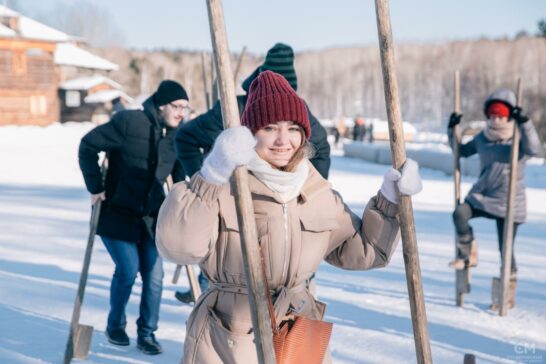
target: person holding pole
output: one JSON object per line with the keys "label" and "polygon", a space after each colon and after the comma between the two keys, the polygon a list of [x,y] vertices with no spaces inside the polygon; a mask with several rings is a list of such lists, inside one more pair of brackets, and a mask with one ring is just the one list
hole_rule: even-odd
{"label": "person holding pole", "polygon": [[[459,146],[461,157],[469,157],[477,153],[479,155],[481,172],[477,181],[472,187],[463,203],[457,206],[453,214],[453,219],[458,237],[457,246],[457,256],[449,265],[456,269],[464,269],[467,262],[470,267],[477,266],[477,249],[471,249],[475,244],[474,233],[468,221],[473,218],[482,217],[495,220],[497,229],[499,251],[502,255],[504,220],[505,220],[509,179],[511,145],[515,121],[521,132],[517,176],[513,235],[515,240],[517,227],[526,220],[525,165],[529,158],[540,154],[541,146],[538,135],[532,121],[525,115],[520,107],[516,107],[516,98],[514,92],[508,89],[498,89],[489,96],[484,104],[484,112],[487,118],[486,127],[470,141]],[[462,114],[452,113],[448,126],[448,134],[451,146],[454,141],[453,127],[461,122]],[[517,267],[514,252],[512,249],[511,264],[511,280],[516,281]]]}
{"label": "person holding pole", "polygon": [[[156,233],[158,248],[164,258],[180,264],[199,264],[210,280],[210,287],[200,298],[186,324],[183,363],[258,363],[245,277],[239,227],[234,195],[228,182],[237,166],[246,166],[249,171],[249,181],[264,271],[272,297],[275,322],[284,325],[298,316],[321,321],[326,306],[315,299],[308,289],[307,281],[323,259],[341,269],[364,270],[383,267],[388,264],[400,238],[397,201],[399,193],[413,195],[422,189],[417,163],[408,159],[401,173],[391,168],[385,174],[380,190],[368,203],[362,218],[354,214],[309,161],[311,129],[306,104],[295,92],[285,78],[271,71],[264,71],[257,76],[250,86],[247,103],[241,119],[242,126],[229,128],[220,134],[198,173],[194,174],[190,182],[176,184],[160,209]],[[325,354],[325,363],[330,361],[329,354]]]}
{"label": "person holding pole", "polygon": [[[181,126],[177,132],[175,139],[178,159],[182,165],[186,173],[190,177],[201,168],[204,157],[211,149],[217,136],[222,132],[223,128],[220,102],[216,102],[210,110],[188,123]],[[295,92],[298,88],[298,83],[294,65],[294,54],[291,46],[281,43],[276,43],[267,53],[263,64],[258,67],[242,84],[242,88],[247,92],[251,83],[261,72],[268,70],[278,73],[285,77]],[[310,161],[323,177],[327,178],[330,165],[330,148],[325,130],[306,105],[313,135],[310,140],[316,152]],[[243,112],[249,95],[241,95],[237,97],[240,114]]]}
{"label": "person holding pole", "polygon": [[[223,123],[220,102],[216,102],[212,108],[188,123],[181,126],[177,132],[175,139],[178,159],[189,177],[196,173],[202,166],[204,156],[209,153],[215,140],[223,129]],[[297,77],[294,66],[294,52],[290,46],[282,43],[276,43],[267,53],[263,64],[256,68],[254,72],[243,81],[242,87],[247,93],[251,83],[262,71],[269,70],[278,73],[285,77],[293,89],[297,91],[298,86]],[[325,130],[306,105],[312,131],[310,143],[315,151],[309,160],[324,178],[328,178],[328,174],[330,166],[330,146],[327,140],[327,134]],[[175,298],[184,303],[189,303],[193,301],[191,290],[175,292]],[[247,102],[248,95],[239,95],[237,100],[240,113],[242,113]],[[202,292],[207,289],[207,280],[201,272],[198,277]]]}
{"label": "person holding pole", "polygon": [[[116,345],[126,346],[131,343],[125,330],[126,326],[125,310],[136,276],[140,272],[143,284],[140,305],[140,315],[137,321],[137,346],[144,354],[159,354],[163,350],[153,334],[158,328],[159,311],[162,291],[163,270],[162,261],[157,250],[155,240],[155,229],[158,211],[165,197],[163,186],[167,176],[171,175],[176,183],[185,177],[177,161],[174,146],[174,134],[189,105],[186,91],[179,83],[171,80],[164,80],[153,95],[144,102],[142,110],[125,110],[115,113],[109,122],[93,129],[82,138],[79,149],[79,161],[87,189],[91,194],[92,203],[98,200],[103,200],[97,231],[115,264],[115,269],[110,290],[110,311],[108,317],[106,332],[109,342]],[[109,153],[109,168],[105,183],[103,183],[98,163],[99,152]]]}

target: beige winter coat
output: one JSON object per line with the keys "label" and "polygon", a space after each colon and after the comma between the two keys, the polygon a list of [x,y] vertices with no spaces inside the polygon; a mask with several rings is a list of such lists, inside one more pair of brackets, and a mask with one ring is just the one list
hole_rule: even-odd
{"label": "beige winter coat", "polygon": [[[379,193],[369,201],[362,220],[350,211],[326,180],[310,165],[310,171],[299,197],[285,204],[280,203],[278,195],[253,176],[249,176],[259,240],[264,255],[266,272],[270,288],[274,293],[275,307],[278,323],[290,312],[320,320],[324,313],[324,304],[315,300],[308,290],[306,282],[317,269],[322,260],[340,268],[354,270],[365,270],[387,265],[399,241],[399,226],[396,207]],[[176,184],[162,206],[159,215],[156,239],[160,254],[168,260],[184,265],[198,263],[211,282],[210,288],[201,296],[187,322],[183,364],[202,364],[257,363],[244,271],[234,195],[229,184],[219,186],[207,183],[197,172],[190,182]]]}

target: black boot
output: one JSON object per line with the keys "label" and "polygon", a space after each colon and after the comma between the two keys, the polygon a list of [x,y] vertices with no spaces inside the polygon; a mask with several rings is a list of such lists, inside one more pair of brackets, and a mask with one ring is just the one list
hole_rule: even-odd
{"label": "black boot", "polygon": [[179,300],[181,302],[187,304],[194,302],[193,294],[192,294],[191,290],[189,290],[184,292],[178,291],[175,292],[175,298]]}
{"label": "black boot", "polygon": [[[179,300],[180,302],[188,304],[194,302],[194,298],[191,290],[189,290],[184,292],[178,291],[175,292],[175,298]],[[201,291],[201,293],[205,292],[208,288],[209,284],[208,279],[204,276],[202,272],[198,275],[198,280]]]}
{"label": "black boot", "polygon": [[109,330],[107,329],[105,333],[107,337],[109,342],[112,344],[122,346],[126,346],[130,345],[130,340],[124,329],[119,329]]}
{"label": "black boot", "polygon": [[156,337],[152,334],[151,336],[145,337],[138,337],[137,344],[137,348],[145,354],[150,355],[156,355],[162,353],[162,348],[155,338]]}

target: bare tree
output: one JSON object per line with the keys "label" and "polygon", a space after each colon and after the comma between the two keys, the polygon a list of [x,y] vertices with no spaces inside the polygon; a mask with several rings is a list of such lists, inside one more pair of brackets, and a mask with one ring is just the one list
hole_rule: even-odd
{"label": "bare tree", "polygon": [[50,26],[72,35],[78,36],[84,38],[90,45],[97,46],[119,46],[123,44],[124,38],[123,33],[116,23],[114,18],[111,13],[104,8],[88,0],[80,0],[76,2],[62,2],[48,1],[48,6],[36,6],[36,0],[8,0],[6,5],[20,12],[24,15],[30,17]]}

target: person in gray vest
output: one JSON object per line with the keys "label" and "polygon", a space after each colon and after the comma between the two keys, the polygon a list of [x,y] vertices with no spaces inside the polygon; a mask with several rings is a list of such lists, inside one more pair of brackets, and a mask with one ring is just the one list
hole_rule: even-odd
{"label": "person in gray vest", "polygon": [[[480,176],[469,192],[463,203],[457,206],[453,214],[453,219],[458,237],[457,246],[459,255],[449,264],[454,269],[464,269],[466,264],[471,267],[477,266],[477,251],[473,231],[469,223],[471,218],[483,217],[495,220],[497,228],[499,250],[502,256],[503,234],[508,196],[510,168],[510,158],[514,125],[515,121],[520,131],[520,139],[514,212],[514,242],[518,225],[524,223],[526,219],[526,198],[524,177],[526,160],[541,153],[541,144],[533,122],[525,115],[520,107],[516,107],[516,100],[515,95],[510,89],[499,89],[491,94],[484,103],[484,112],[487,118],[486,127],[471,140],[467,143],[460,145],[460,155],[464,158],[469,157],[477,153],[480,159]],[[462,114],[452,113],[448,126],[449,145],[453,146],[454,138],[453,127],[461,122]],[[517,267],[512,249],[511,266],[511,279],[516,279]]]}

